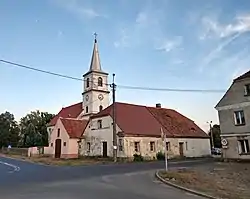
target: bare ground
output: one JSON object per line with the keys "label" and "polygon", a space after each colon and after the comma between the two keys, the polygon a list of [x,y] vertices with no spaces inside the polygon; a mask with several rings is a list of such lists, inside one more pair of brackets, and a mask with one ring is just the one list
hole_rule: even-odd
{"label": "bare ground", "polygon": [[167,172],[161,172],[160,175],[173,183],[195,190],[203,192],[210,195],[225,199],[250,199],[250,163],[226,163],[218,162],[211,166],[205,166],[189,169],[185,169],[175,170]]}

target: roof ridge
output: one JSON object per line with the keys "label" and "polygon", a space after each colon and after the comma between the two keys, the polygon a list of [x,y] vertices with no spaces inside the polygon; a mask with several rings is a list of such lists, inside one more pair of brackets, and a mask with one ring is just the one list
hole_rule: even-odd
{"label": "roof ridge", "polygon": [[83,102],[79,102],[77,103],[76,103],[66,107],[61,108],[63,109],[70,108],[71,107],[79,104]]}

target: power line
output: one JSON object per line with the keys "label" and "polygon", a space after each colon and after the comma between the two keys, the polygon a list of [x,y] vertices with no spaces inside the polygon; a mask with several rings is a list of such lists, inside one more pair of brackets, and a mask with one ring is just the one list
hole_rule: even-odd
{"label": "power line", "polygon": [[[118,83],[117,88],[133,90],[139,90],[156,91],[175,92],[187,92],[206,93],[222,93],[226,92],[226,90],[208,89],[185,89],[167,88],[161,88],[145,87],[133,86],[123,85],[119,85]],[[39,69],[29,66],[13,62],[1,59],[0,58],[0,62],[14,66],[15,66],[38,72],[41,72],[47,74],[65,78],[80,81],[86,81],[86,80],[79,78],[74,77],[53,72]],[[103,83],[105,85],[111,86],[111,84]],[[93,81],[92,81],[88,81],[92,83],[98,83]]]}
{"label": "power line", "polygon": [[205,89],[183,89],[167,88],[161,88],[145,87],[129,86],[121,85],[117,85],[118,88],[127,89],[139,90],[158,91],[176,92],[195,92],[212,93],[223,93],[227,91],[225,90],[208,89],[207,90]]}
{"label": "power line", "polygon": [[[80,78],[78,78],[66,75],[61,75],[63,74],[56,73],[49,71],[39,69],[29,66],[13,62],[5,60],[2,60],[1,58],[0,62],[11,65],[27,69],[35,71],[40,72],[47,74],[61,77],[74,80],[81,81],[88,81]],[[96,82],[90,81],[88,82],[94,83]],[[103,83],[103,84],[107,85],[111,85],[109,84],[107,84]]]}

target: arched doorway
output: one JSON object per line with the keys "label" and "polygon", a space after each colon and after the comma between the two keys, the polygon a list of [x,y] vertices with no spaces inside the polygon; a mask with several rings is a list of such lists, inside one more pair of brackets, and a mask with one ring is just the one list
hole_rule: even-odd
{"label": "arched doorway", "polygon": [[55,144],[55,158],[60,158],[61,156],[61,139],[56,139]]}

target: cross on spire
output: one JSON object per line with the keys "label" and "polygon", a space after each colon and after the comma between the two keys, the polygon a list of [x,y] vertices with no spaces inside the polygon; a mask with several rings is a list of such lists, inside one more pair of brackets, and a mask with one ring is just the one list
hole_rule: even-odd
{"label": "cross on spire", "polygon": [[97,42],[97,33],[95,31],[94,35],[94,39],[96,40],[94,40],[96,44]]}

